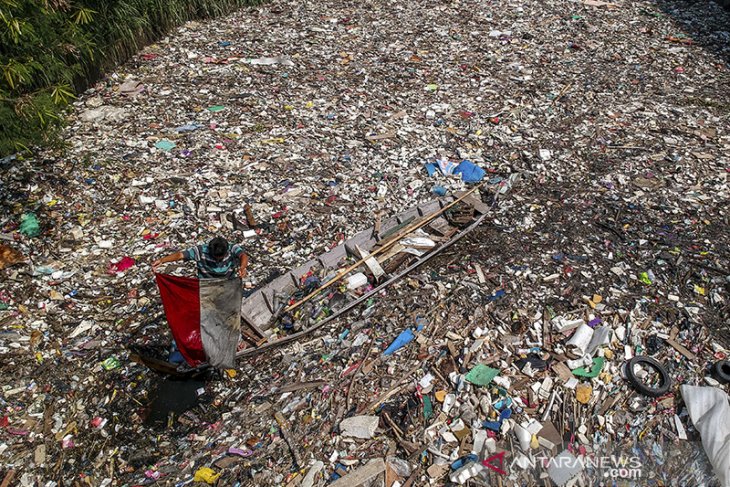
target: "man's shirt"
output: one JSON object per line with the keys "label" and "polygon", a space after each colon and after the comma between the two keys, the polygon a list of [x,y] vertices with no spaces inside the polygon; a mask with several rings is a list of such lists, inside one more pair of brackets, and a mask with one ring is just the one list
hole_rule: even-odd
{"label": "man's shirt", "polygon": [[195,260],[197,266],[199,278],[230,278],[234,276],[240,264],[240,257],[244,252],[243,248],[236,244],[230,245],[224,257],[219,261],[214,259],[210,254],[207,243],[184,250],[182,253],[185,261]]}

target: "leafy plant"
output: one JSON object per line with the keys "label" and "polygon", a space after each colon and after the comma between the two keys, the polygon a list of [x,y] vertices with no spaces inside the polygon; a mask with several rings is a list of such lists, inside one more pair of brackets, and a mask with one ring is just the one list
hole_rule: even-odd
{"label": "leafy plant", "polygon": [[20,151],[28,151],[37,146],[52,143],[58,130],[62,126],[65,107],[75,98],[75,93],[84,89],[104,72],[127,59],[146,43],[156,40],[171,29],[189,20],[221,15],[241,6],[255,4],[258,0],[0,0],[0,157]]}

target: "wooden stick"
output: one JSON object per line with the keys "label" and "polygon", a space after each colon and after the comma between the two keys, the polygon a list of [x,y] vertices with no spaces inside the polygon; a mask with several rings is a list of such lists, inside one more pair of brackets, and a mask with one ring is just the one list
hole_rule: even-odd
{"label": "wooden stick", "polygon": [[355,380],[366,361],[369,357],[372,351],[372,347],[368,347],[368,350],[365,356],[355,371],[349,385],[346,397],[346,410],[350,410],[352,389],[354,388]]}
{"label": "wooden stick", "polygon": [[571,88],[572,84],[571,82],[564,87],[556,98],[552,100],[551,107],[555,105],[557,103],[559,99],[563,97],[566,92]]}
{"label": "wooden stick", "polygon": [[280,431],[282,436],[289,448],[295,461],[297,469],[303,468],[302,460],[298,449],[292,438],[288,429],[287,422],[283,416],[281,412],[276,412],[274,416],[279,426]]}
{"label": "wooden stick", "polygon": [[[325,283],[308,295],[284,309],[285,313],[293,310],[312,299],[323,290],[342,279],[344,276],[364,263],[366,259],[361,259],[349,266],[345,269],[339,272],[331,279]],[[415,222],[402,233],[408,234],[420,228],[436,218],[452,207],[460,202],[472,193],[486,184],[485,182],[476,186],[457,199],[440,210],[427,217],[422,220]],[[381,253],[400,239],[394,238],[382,244],[379,248],[370,253],[369,257],[373,257]]]}
{"label": "wooden stick", "polygon": [[9,487],[13,480],[16,474],[16,472],[14,469],[10,469],[5,476],[1,484],[0,483],[0,487]]}

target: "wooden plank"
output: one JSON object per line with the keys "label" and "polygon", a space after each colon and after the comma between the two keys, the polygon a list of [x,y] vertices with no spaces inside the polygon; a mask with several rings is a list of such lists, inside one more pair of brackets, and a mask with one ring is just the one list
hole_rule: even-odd
{"label": "wooden plank", "polygon": [[676,350],[684,356],[690,360],[696,360],[696,355],[690,351],[678,342],[672,339],[666,339],[665,341]]}
{"label": "wooden plank", "polygon": [[[490,206],[484,203],[479,199],[473,195],[471,195],[464,199],[464,203],[465,203],[473,207],[477,212],[481,214],[485,214],[489,212]],[[459,191],[454,194],[458,197],[463,194],[463,191]]]}
{"label": "wooden plank", "polygon": [[375,279],[378,279],[385,274],[385,272],[376,259],[370,255],[367,251],[363,250],[360,246],[356,246],[361,258],[365,259],[365,263],[373,275]]}
{"label": "wooden plank", "polygon": [[[244,313],[242,309],[241,315],[241,319],[245,324],[247,326],[257,333],[261,337],[265,337],[267,336],[263,328],[259,327],[251,318],[252,314],[255,318],[263,315],[268,321],[268,317],[272,315],[267,308],[265,312],[262,308],[266,306],[266,304],[262,294],[261,298],[261,302],[257,306],[255,302],[248,305],[250,309],[253,305],[258,312],[255,314],[251,313],[252,312]],[[259,320],[265,324],[269,321],[264,322],[263,320]]]}
{"label": "wooden plank", "polygon": [[9,487],[13,481],[14,478],[16,474],[16,472],[14,469],[10,469],[5,476],[1,484],[0,483],[0,487]]}
{"label": "wooden plank", "polygon": [[356,469],[334,481],[328,487],[358,487],[378,476],[385,471],[385,462],[383,458],[371,459],[367,464]]}
{"label": "wooden plank", "polygon": [[447,238],[454,234],[458,229],[450,225],[446,219],[441,216],[430,223],[429,227],[439,234]]}
{"label": "wooden plank", "polygon": [[288,392],[292,392],[304,389],[315,388],[327,385],[329,383],[325,381],[310,381],[306,382],[301,382],[288,384],[281,387],[276,390],[273,394],[276,394]]}
{"label": "wooden plank", "polygon": [[394,244],[389,251],[382,255],[377,258],[377,261],[382,264],[384,262],[393,257],[404,249],[403,245],[398,244]]}

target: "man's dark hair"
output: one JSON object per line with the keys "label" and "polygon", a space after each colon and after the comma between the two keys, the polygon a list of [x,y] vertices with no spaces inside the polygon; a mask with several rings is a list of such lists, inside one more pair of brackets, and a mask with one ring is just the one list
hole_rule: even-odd
{"label": "man's dark hair", "polygon": [[216,259],[222,259],[226,255],[229,246],[227,240],[224,238],[219,236],[212,239],[209,243],[209,251],[212,257]]}

